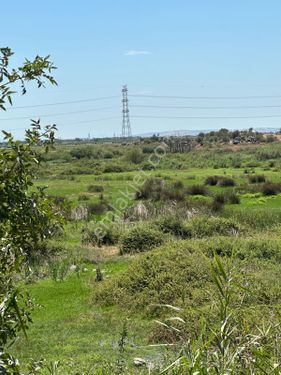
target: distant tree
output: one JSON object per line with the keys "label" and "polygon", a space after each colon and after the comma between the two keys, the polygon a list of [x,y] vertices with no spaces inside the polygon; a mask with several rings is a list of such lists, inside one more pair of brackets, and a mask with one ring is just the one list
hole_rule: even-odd
{"label": "distant tree", "polygon": [[235,138],[239,137],[240,133],[240,131],[238,130],[236,130],[232,132],[232,139],[236,139]]}
{"label": "distant tree", "polygon": [[92,149],[91,149],[87,147],[82,147],[78,149],[76,149],[76,148],[70,151],[70,155],[74,158],[78,159],[79,160],[85,158],[91,158],[93,155]]}
{"label": "distant tree", "polygon": [[219,133],[225,133],[223,134],[228,133],[229,133],[229,130],[225,128],[221,128],[219,131]]}

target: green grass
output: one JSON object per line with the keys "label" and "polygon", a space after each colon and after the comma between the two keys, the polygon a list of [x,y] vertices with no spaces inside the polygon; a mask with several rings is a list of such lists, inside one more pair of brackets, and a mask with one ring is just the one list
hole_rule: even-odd
{"label": "green grass", "polygon": [[[125,193],[128,206],[134,202],[134,194],[139,186],[133,182],[133,178],[138,175],[138,171],[132,172],[116,173],[110,173],[102,176],[86,175],[75,176],[75,181],[64,179],[39,179],[36,183],[37,186],[48,186],[47,192],[51,195],[63,196],[70,200],[72,206],[96,202],[99,200],[100,193],[87,193],[88,186],[91,184],[99,184],[104,186],[104,190],[103,195],[106,200],[114,206],[117,200],[124,198]],[[150,177],[156,177],[166,179],[168,182],[176,180],[182,181],[186,187],[198,184],[204,184],[205,177],[213,175],[229,176],[233,177],[238,188],[248,184],[248,179],[247,175],[243,173],[243,170],[235,168],[223,168],[219,169],[209,168],[192,168],[185,170],[174,170],[148,171]],[[280,203],[280,199],[262,199],[244,198],[241,194],[241,206],[250,209],[254,209],[256,205],[262,204],[267,208],[278,207]],[[280,181],[279,173],[272,170],[265,171],[261,168],[255,168],[255,174],[264,174],[269,181],[276,182]],[[208,186],[208,190],[212,193],[219,193],[229,190],[234,188],[225,188],[217,186]],[[90,199],[85,202],[78,200],[79,195],[86,192]]]}
{"label": "green grass", "polygon": [[[112,278],[127,268],[132,258],[115,256],[114,260],[105,260],[101,255],[103,250],[81,245],[82,228],[90,224],[84,221],[66,223],[64,235],[51,241],[62,243],[65,249],[64,255],[70,260],[75,259],[88,268],[87,272],[80,273],[80,277],[75,273],[71,275],[63,282],[56,282],[50,279],[44,279],[25,287],[40,306],[32,314],[34,323],[30,325],[27,342],[22,336],[14,347],[15,354],[25,363],[31,358],[38,359],[42,357],[49,361],[60,360],[62,364],[62,374],[86,374],[87,368],[89,374],[93,374],[92,369],[107,362],[115,363],[118,356],[118,344],[123,324],[127,317],[123,310],[116,307],[103,307],[92,304],[93,293],[96,287],[93,261],[102,259],[100,264],[106,278]],[[207,176],[217,175],[233,177],[236,183],[234,190],[243,191],[244,187],[248,188],[257,186],[252,184],[248,186],[248,175],[244,172],[246,168],[250,173],[265,174],[267,181],[280,182],[280,159],[274,158],[275,166],[268,169],[269,159],[260,157],[262,152],[271,154],[271,150],[280,150],[280,144],[275,144],[242,149],[236,152],[221,146],[196,150],[185,154],[167,154],[156,171],[146,171],[146,176],[161,178],[168,182],[182,181],[185,187],[202,184]],[[100,170],[106,165],[124,163],[122,156],[107,160],[86,160],[69,162],[60,158],[60,147],[56,153],[59,158],[47,162],[46,169],[40,172],[40,177],[36,182],[37,186],[48,186],[47,194],[66,197],[71,203],[71,207],[98,201],[100,193],[88,193],[88,186],[94,184],[104,186],[103,196],[110,203],[114,205],[116,201],[128,192],[133,194],[127,199],[128,206],[134,202],[134,193],[138,187],[134,182],[134,177],[140,174],[138,170],[142,165],[127,166],[130,171],[119,173],[96,174],[94,163],[100,163]],[[234,217],[239,223],[249,225],[252,236],[263,230],[269,229],[281,220],[279,213],[281,205],[281,195],[270,197],[240,193],[241,203],[236,205],[227,205],[223,215],[230,218]],[[152,351],[137,347],[147,344],[151,323],[142,319],[136,314],[129,317],[128,325],[129,333],[129,341],[125,354],[127,363],[131,366],[133,356],[158,356],[159,349]],[[84,164],[93,170],[93,174],[62,175],[69,168],[78,168]],[[212,195],[234,189],[216,186],[208,188]],[[189,199],[195,201],[211,202],[213,197],[194,196]],[[104,145],[103,149],[122,149],[123,154],[127,150],[126,146]],[[87,201],[78,201],[79,194],[85,193],[91,198]],[[73,148],[69,145],[62,148],[62,154],[67,154]],[[241,168],[232,167],[238,160],[241,164]],[[94,216],[92,221],[97,221],[102,217]],[[270,226],[265,222],[272,216]],[[250,163],[256,167],[247,166]],[[135,367],[132,373],[136,373]]]}
{"label": "green grass", "polygon": [[[50,279],[42,280],[35,284],[29,285],[26,288],[38,306],[33,312],[33,322],[28,331],[28,341],[23,336],[14,346],[14,352],[24,364],[32,358],[37,359],[44,358],[48,361],[59,360],[62,364],[63,374],[72,373],[73,362],[79,368],[92,369],[102,363],[115,362],[118,356],[118,341],[120,337],[123,324],[127,317],[118,308],[102,308],[92,304],[92,294],[96,284],[94,280],[93,266],[79,276],[75,273],[70,276],[63,282],[56,282]],[[131,364],[133,356],[145,355],[145,351],[136,346],[147,344],[146,340],[149,323],[135,317],[128,321],[129,341],[126,357]],[[127,260],[121,259],[116,262],[106,262],[102,267],[106,274],[111,276],[127,267]]]}

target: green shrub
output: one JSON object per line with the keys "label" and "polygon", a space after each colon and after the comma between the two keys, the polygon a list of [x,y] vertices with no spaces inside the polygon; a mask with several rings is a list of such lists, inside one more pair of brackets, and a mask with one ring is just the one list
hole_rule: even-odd
{"label": "green shrub", "polygon": [[184,189],[181,189],[179,185],[175,188],[174,184],[167,184],[163,179],[155,178],[151,178],[145,181],[145,182],[136,193],[135,196],[136,199],[148,199],[156,201],[164,200],[183,201],[185,198],[185,194]]}
{"label": "green shrub", "polygon": [[84,148],[77,148],[73,149],[70,151],[70,155],[74,158],[78,159],[79,160],[84,158],[88,158],[88,159],[92,157],[93,155],[93,150],[91,148],[87,147],[82,147]]}
{"label": "green shrub", "polygon": [[89,185],[87,189],[89,193],[90,192],[102,192],[104,191],[104,187],[100,185]]}
{"label": "green shrub", "polygon": [[219,182],[218,180],[218,185],[224,187],[230,187],[235,186],[235,183],[233,179],[229,177],[220,177]]}
{"label": "green shrub", "polygon": [[142,255],[137,259],[124,271],[113,278],[108,280],[95,290],[94,301],[108,305],[116,304],[122,307],[126,306],[126,311],[132,310],[147,314],[161,312],[161,309],[154,304],[173,304],[180,307],[184,301],[189,302],[190,306],[198,306],[208,299],[204,290],[208,289],[208,285],[210,281],[209,265],[209,260],[204,256],[196,245],[191,245],[186,241],[178,241],[175,243],[169,243],[148,253]]}
{"label": "green shrub", "polygon": [[90,199],[89,195],[85,194],[79,194],[78,199],[78,201],[85,201]]}
{"label": "green shrub", "polygon": [[227,203],[227,199],[226,194],[225,194],[219,193],[221,194],[216,194],[213,200],[213,202],[223,205],[226,203]]}
{"label": "green shrub", "polygon": [[206,185],[214,186],[216,185],[226,187],[231,186],[235,186],[235,182],[234,181],[231,177],[221,176],[213,175],[215,176],[210,176],[206,177],[205,182]]}
{"label": "green shrub", "polygon": [[155,178],[151,178],[145,181],[145,182],[136,193],[136,199],[145,199],[160,200],[162,191],[163,191],[164,185],[164,180]]}
{"label": "green shrub", "polygon": [[228,192],[216,194],[213,200],[213,204],[219,204],[223,205],[227,203],[234,204],[238,204],[240,203],[240,199],[238,195],[233,191],[232,192]]}
{"label": "green shrub", "polygon": [[182,190],[184,187],[184,185],[182,181],[180,180],[173,182],[172,185],[173,189],[178,190]]}
{"label": "green shrub", "polygon": [[70,265],[68,261],[66,260],[55,260],[49,264],[50,272],[51,276],[54,281],[64,281],[67,277],[69,273],[70,267]]}
{"label": "green shrub", "polygon": [[231,204],[240,204],[240,197],[234,192],[232,192],[228,194],[228,202]]}
{"label": "green shrub", "polygon": [[30,244],[26,252],[27,262],[28,262],[28,266],[32,265],[33,266],[43,265],[46,260],[50,259],[59,255],[63,253],[65,249],[64,248],[61,244],[56,241],[55,243],[50,242],[45,240],[46,241],[42,241],[35,243],[37,244]]}
{"label": "green shrub", "polygon": [[154,153],[154,148],[149,146],[145,146],[142,148],[142,152],[145,154],[150,154]]}
{"label": "green shrub", "polygon": [[223,216],[231,219],[239,224],[245,225],[255,230],[264,230],[274,226],[281,223],[281,212],[279,208],[266,210],[262,209],[248,210],[244,209],[236,210],[230,210],[226,208],[224,212],[223,211]]}
{"label": "green shrub", "polygon": [[180,201],[184,201],[185,199],[185,192],[182,190],[175,189],[168,187],[165,190],[164,188],[160,197],[161,200]]}
{"label": "green shrub", "polygon": [[266,179],[264,175],[252,175],[248,177],[250,183],[261,183],[266,181]]}
{"label": "green shrub", "polygon": [[112,152],[108,151],[103,154],[104,159],[112,159],[114,156]]}
{"label": "green shrub", "polygon": [[188,222],[187,225],[188,231],[189,229],[193,237],[201,238],[204,237],[209,237],[217,235],[236,235],[243,232],[243,227],[236,222],[235,220],[212,216],[211,217],[203,215],[205,216],[201,216],[195,217]]}
{"label": "green shrub", "polygon": [[207,185],[213,186],[217,185],[220,178],[219,176],[208,176],[207,178],[206,176],[205,183]]}
{"label": "green shrub", "polygon": [[142,169],[143,171],[150,170],[155,170],[156,168],[153,164],[149,163],[145,163],[142,165]]}
{"label": "green shrub", "polygon": [[256,238],[244,238],[238,237],[234,242],[232,238],[223,236],[219,236],[208,239],[200,239],[197,243],[202,250],[208,257],[212,257],[215,253],[221,256],[226,256],[230,257],[233,256],[242,260],[248,259],[249,260],[257,259],[264,260],[270,260],[274,262],[281,263],[281,240],[277,237],[272,237],[267,235],[265,236],[260,236]]}
{"label": "green shrub", "polygon": [[193,195],[208,195],[208,191],[205,186],[201,185],[193,185],[187,189],[188,194]]}
{"label": "green shrub", "polygon": [[121,241],[121,245],[120,250],[121,254],[128,253],[134,253],[147,251],[162,244],[164,240],[161,232],[154,228],[147,225],[142,225],[135,227],[124,234],[123,235]]}
{"label": "green shrub", "polygon": [[105,173],[120,173],[125,171],[125,168],[123,166],[115,164],[113,164],[105,166],[104,170],[102,171]]}
{"label": "green shrub", "polygon": [[110,208],[107,202],[101,200],[100,202],[94,203],[89,203],[87,204],[88,214],[91,215],[95,214],[96,215],[100,215],[104,213]]}
{"label": "green shrub", "polygon": [[280,193],[281,191],[281,183],[276,183],[268,182],[263,185],[261,190],[262,190],[263,195],[267,196],[276,195]]}
{"label": "green shrub", "polygon": [[222,211],[224,207],[224,203],[221,202],[220,199],[218,200],[215,198],[214,198],[210,206],[211,211],[215,213]]}
{"label": "green shrub", "polygon": [[133,148],[132,150],[128,151],[128,152],[125,157],[130,162],[134,164],[139,164],[143,161],[144,157],[142,150],[141,150],[137,148]]}
{"label": "green shrub", "polygon": [[192,236],[190,232],[187,228],[183,220],[175,216],[169,216],[159,220],[157,224],[162,232],[172,234],[178,237],[184,238],[188,238]]}
{"label": "green shrub", "polygon": [[82,244],[89,244],[95,246],[97,246],[108,245],[108,246],[117,244],[119,240],[120,236],[120,232],[119,228],[115,225],[111,224],[113,225],[108,225],[102,228],[102,232],[101,234],[99,229],[100,229],[98,225],[95,227],[90,229],[88,228],[83,228],[82,231]]}
{"label": "green shrub", "polygon": [[56,209],[64,218],[68,218],[70,216],[71,210],[71,202],[66,197],[62,196],[50,196],[49,194],[48,199],[51,200]]}

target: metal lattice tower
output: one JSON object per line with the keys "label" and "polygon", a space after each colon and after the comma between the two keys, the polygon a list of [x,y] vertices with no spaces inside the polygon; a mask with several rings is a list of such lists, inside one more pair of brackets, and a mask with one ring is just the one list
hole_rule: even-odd
{"label": "metal lattice tower", "polygon": [[122,88],[122,113],[123,117],[122,128],[122,137],[131,137],[132,135],[130,121],[129,115],[128,96],[128,90],[127,85],[124,85]]}

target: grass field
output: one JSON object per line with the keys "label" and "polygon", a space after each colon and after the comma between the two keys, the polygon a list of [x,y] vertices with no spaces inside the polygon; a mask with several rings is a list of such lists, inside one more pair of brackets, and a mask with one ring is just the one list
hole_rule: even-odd
{"label": "grass field", "polygon": [[[25,288],[30,294],[37,305],[33,313],[33,323],[30,327],[27,341],[23,336],[14,346],[15,353],[25,362],[33,358],[39,359],[43,358],[50,362],[55,360],[61,362],[61,371],[65,374],[78,368],[82,371],[89,371],[94,368],[100,366],[106,367],[107,363],[117,363],[120,358],[118,343],[122,334],[123,324],[127,325],[128,335],[125,351],[122,355],[130,367],[132,367],[133,358],[138,356],[155,357],[152,351],[144,349],[148,343],[146,334],[152,322],[125,313],[117,307],[100,307],[92,304],[92,293],[95,286],[95,267],[90,263],[83,263],[87,271],[72,274],[64,282],[58,282],[51,279],[45,279],[35,284],[30,285]],[[102,269],[107,279],[126,268],[129,261],[122,259],[103,262]]]}
{"label": "grass field", "polygon": [[[105,216],[106,212],[91,215],[87,220],[72,221],[66,218],[63,233],[50,240],[51,246],[61,246],[63,251],[55,256],[56,261],[77,265],[80,272],[69,272],[63,281],[55,281],[52,277],[52,259],[46,259],[43,264],[32,267],[44,270],[44,277],[40,277],[24,286],[38,305],[33,312],[33,321],[28,332],[28,341],[23,337],[14,345],[14,351],[25,364],[30,358],[44,358],[48,361],[60,360],[61,364],[61,374],[92,374],[94,368],[104,368],[105,373],[118,373],[116,369],[122,367],[123,373],[128,366],[127,373],[146,373],[146,369],[133,367],[133,357],[142,357],[156,366],[173,354],[171,350],[167,353],[160,348],[146,346],[152,343],[155,335],[154,317],[143,314],[146,308],[137,311],[131,306],[135,293],[145,285],[150,269],[142,270],[142,254],[119,255],[123,236],[135,227],[141,229],[144,225],[154,229],[168,247],[164,248],[167,253],[176,239],[170,231],[160,234],[158,221],[164,217],[148,220],[143,223],[123,223],[124,233],[119,233],[121,239],[110,246],[105,245],[100,247],[95,244],[83,243],[83,231],[94,226]],[[183,222],[191,231],[191,236],[205,239],[214,238],[222,246],[231,247],[232,241],[227,242],[228,236],[238,236],[241,243],[247,247],[252,238],[258,242],[252,246],[259,248],[260,254],[266,254],[262,238],[268,238],[272,247],[279,248],[279,225],[281,221],[281,190],[277,190],[273,195],[265,195],[262,191],[263,183],[249,183],[249,176],[262,175],[265,181],[278,185],[281,181],[280,173],[281,159],[281,146],[278,142],[273,148],[274,152],[266,145],[234,150],[226,148],[215,150],[211,148],[184,154],[168,154],[155,170],[145,170],[146,178],[164,181],[164,186],[170,186],[181,181],[184,198],[179,204],[188,203],[190,207],[194,206],[203,219]],[[56,150],[39,172],[36,186],[47,186],[47,193],[52,196],[64,198],[71,209],[81,205],[103,202],[112,205],[126,194],[127,206],[136,205],[135,194],[139,187],[135,182],[146,162],[146,155],[139,164],[127,163],[123,154],[127,152],[123,147],[122,154],[105,160],[85,159],[83,164],[80,160],[68,161],[72,145]],[[187,315],[192,322],[198,308],[208,312],[208,307],[203,304],[202,290],[180,283],[176,274],[170,279],[169,268],[161,273],[165,263],[165,254],[153,273],[152,284],[146,286],[140,297],[157,301],[156,295],[171,288],[186,288],[197,302],[187,302]],[[209,210],[216,195],[225,195],[233,192],[240,198],[236,205],[225,201],[222,211],[214,212]],[[234,186],[206,186],[205,181],[208,176],[230,177],[234,182]],[[101,288],[105,300],[118,290],[120,301],[112,304],[93,302],[93,294]],[[152,204],[156,207],[174,206],[171,216],[178,217],[177,204],[161,200]],[[72,173],[69,168],[92,168],[95,162],[100,173]],[[124,172],[100,172],[103,167],[119,164],[125,168]],[[187,193],[192,186],[204,186],[207,192],[205,196]],[[95,282],[97,264],[103,270],[104,280],[100,283]],[[133,294],[122,285],[120,274],[132,285]],[[234,221],[242,228],[240,233],[228,232]],[[123,348],[120,341],[124,334],[124,321],[127,325],[128,334]],[[250,271],[257,277],[261,277],[261,264]],[[93,185],[103,186],[103,191],[93,192],[88,188]],[[207,246],[204,241],[193,246],[205,252]],[[119,147],[107,145],[111,153]],[[188,247],[190,242],[184,238],[182,246]],[[235,158],[239,159],[240,167],[234,167]],[[169,339],[159,331],[164,343]],[[159,289],[156,293],[152,288],[155,282]],[[140,273],[143,279],[131,280]],[[164,296],[159,302],[166,304]],[[246,263],[245,267],[250,270],[250,263]],[[214,218],[214,222],[208,222],[208,218]],[[85,201],[79,198],[85,194]],[[113,285],[109,291],[106,285]]]}

